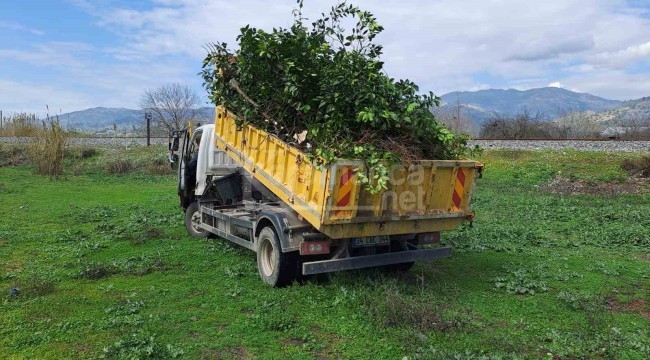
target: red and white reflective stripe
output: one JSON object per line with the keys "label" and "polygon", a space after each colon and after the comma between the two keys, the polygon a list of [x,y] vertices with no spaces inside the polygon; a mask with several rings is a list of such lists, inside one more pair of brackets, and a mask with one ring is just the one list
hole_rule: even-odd
{"label": "red and white reflective stripe", "polygon": [[[350,203],[353,181],[352,183],[353,172],[351,167],[347,166],[342,169],[341,174],[339,181],[339,188],[336,205],[339,209],[348,206]],[[335,213],[338,215],[342,210],[339,210]]]}
{"label": "red and white reflective stripe", "polygon": [[458,168],[454,189],[454,192],[452,197],[453,209],[458,212],[460,209],[465,184],[466,176],[464,172],[463,168]]}

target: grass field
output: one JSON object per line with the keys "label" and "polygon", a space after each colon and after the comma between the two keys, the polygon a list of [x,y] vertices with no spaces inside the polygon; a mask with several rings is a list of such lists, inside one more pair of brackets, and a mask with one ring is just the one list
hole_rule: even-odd
{"label": "grass field", "polygon": [[650,359],[650,193],[622,195],[554,195],[543,186],[557,176],[598,186],[619,186],[628,176],[618,165],[630,155],[604,153],[492,151],[481,156],[487,171],[478,183],[473,205],[477,215],[474,226],[443,235],[443,242],[455,246],[452,258],[416,264],[410,272],[398,274],[372,269],[320,276],[284,289],[266,288],[258,277],[254,254],[218,239],[194,240],[186,235],[177,199],[173,175],[152,175],[147,170],[112,176],[105,171],[107,160],[132,157],[134,164],[164,157],[164,148],[86,154],[68,164],[66,177],[55,182],[33,174],[27,165],[0,167],[0,359],[43,358],[182,358],[195,359],[262,358],[439,359],[555,358]]}

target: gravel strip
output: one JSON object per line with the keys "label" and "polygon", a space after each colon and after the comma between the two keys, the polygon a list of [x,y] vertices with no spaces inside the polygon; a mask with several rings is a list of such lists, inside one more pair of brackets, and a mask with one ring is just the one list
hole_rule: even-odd
{"label": "gravel strip", "polygon": [[474,140],[469,142],[471,146],[478,145],[484,149],[502,149],[525,150],[558,150],[571,149],[587,151],[633,152],[646,152],[650,151],[650,141],[595,141],[573,140],[564,141],[544,140]]}
{"label": "gravel strip", "polygon": [[[485,149],[541,150],[559,150],[570,149],[590,151],[641,152],[646,152],[650,151],[650,141],[595,141],[573,140],[565,141],[543,140],[474,140],[469,142],[471,146],[478,145]],[[139,146],[146,146],[146,138],[71,138],[70,143],[75,145],[105,148],[129,148]],[[29,138],[0,137],[0,142],[9,143],[25,143]],[[169,142],[167,138],[152,138],[150,142],[154,145],[165,145]]]}
{"label": "gravel strip", "polygon": [[[69,144],[77,146],[83,146],[113,149],[120,149],[144,146],[146,146],[146,138],[78,138],[69,138]],[[28,142],[30,138],[24,137],[0,137],[0,142],[16,144],[23,144]],[[151,138],[151,145],[168,145],[168,139],[166,138]]]}

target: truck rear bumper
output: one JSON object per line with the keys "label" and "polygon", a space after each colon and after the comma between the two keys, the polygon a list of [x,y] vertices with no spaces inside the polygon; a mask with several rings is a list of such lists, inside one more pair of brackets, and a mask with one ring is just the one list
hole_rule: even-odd
{"label": "truck rear bumper", "polygon": [[303,275],[307,275],[330,272],[380,266],[421,260],[442,258],[451,256],[451,247],[440,247],[442,248],[411,250],[384,254],[353,257],[330,260],[316,261],[303,263],[302,268]]}

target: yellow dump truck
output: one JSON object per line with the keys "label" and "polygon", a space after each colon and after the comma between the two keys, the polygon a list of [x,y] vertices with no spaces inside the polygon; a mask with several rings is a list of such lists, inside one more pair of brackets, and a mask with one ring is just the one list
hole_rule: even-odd
{"label": "yellow dump truck", "polygon": [[238,126],[232,113],[220,106],[216,110],[215,123],[175,133],[170,142],[170,160],[179,162],[179,193],[181,205],[185,211],[185,224],[190,235],[200,237],[214,234],[255,251],[261,278],[269,285],[280,286],[288,284],[298,276],[375,266],[383,266],[398,270],[408,270],[414,261],[450,256],[451,248],[445,247],[420,248],[418,246],[439,243],[440,231],[451,230],[474,217],[469,207],[474,183],[481,173],[484,165],[472,160],[427,160],[395,165],[390,169],[388,189],[373,195],[359,183],[357,174],[367,171],[363,161],[343,160],[320,166],[312,162],[303,151],[252,125]]}

